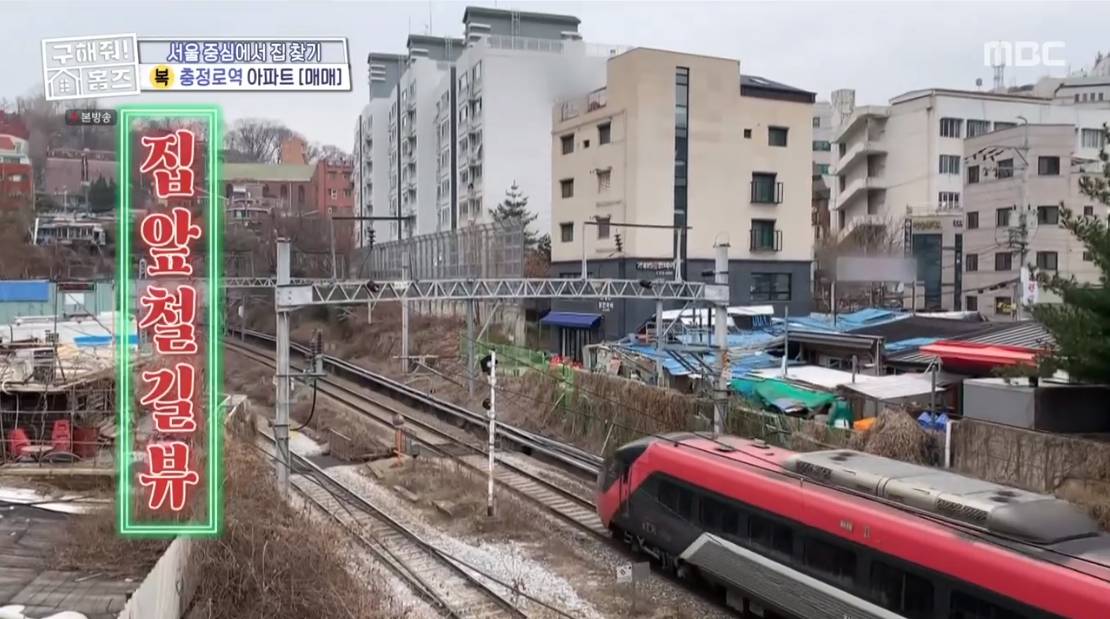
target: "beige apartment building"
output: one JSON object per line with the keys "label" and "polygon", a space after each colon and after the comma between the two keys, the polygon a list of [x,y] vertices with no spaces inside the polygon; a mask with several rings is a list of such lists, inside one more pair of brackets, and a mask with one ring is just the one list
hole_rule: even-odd
{"label": "beige apartment building", "polygon": [[[813,169],[813,93],[743,73],[737,60],[638,48],[608,59],[606,86],[584,96],[556,104],[553,111],[551,225],[553,276],[580,277],[583,250],[592,276],[637,279],[674,279],[675,255],[681,256],[682,278],[710,282],[716,243],[729,242],[731,304],[771,304],[798,313],[810,311],[810,276],[813,245],[811,222]],[[651,304],[570,302],[555,308],[598,315],[593,327],[608,337],[618,337],[635,329],[655,311]],[[619,223],[664,226],[658,229],[620,227]],[[689,226],[687,232],[676,234],[673,226]]]}
{"label": "beige apartment building", "polygon": [[[1067,208],[1075,214],[1103,218],[1107,216],[1107,207],[1080,192],[1079,180],[1085,173],[1098,172],[1098,159],[1076,152],[1077,137],[1088,143],[1087,152],[1101,141],[1101,134],[1078,135],[1085,130],[1070,124],[1032,124],[998,131],[966,140],[964,146],[965,171],[963,192],[965,197],[963,276],[964,306],[994,320],[1009,320],[1015,317],[1015,302],[1021,267],[1028,264],[1035,271],[1054,271],[1064,275],[1074,275],[1080,282],[1096,282],[1100,273],[1082,245],[1072,234],[1059,225],[1061,208]],[[1060,302],[1050,293],[1041,289],[1038,303]],[[1024,263],[1021,254],[1023,239],[1026,250]]]}

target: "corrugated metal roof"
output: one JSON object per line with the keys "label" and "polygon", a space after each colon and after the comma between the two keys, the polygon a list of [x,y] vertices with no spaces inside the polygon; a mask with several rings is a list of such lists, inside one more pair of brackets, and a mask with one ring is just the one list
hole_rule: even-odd
{"label": "corrugated metal roof", "polygon": [[283,182],[307,182],[311,180],[315,166],[304,164],[269,164],[247,163],[226,163],[221,168],[221,180],[228,181],[260,181]]}
{"label": "corrugated metal roof", "polygon": [[[1033,348],[1044,348],[1052,345],[1054,340],[1050,333],[1045,329],[1043,325],[1035,321],[1025,321],[1016,323],[995,323],[978,334],[974,334],[956,339],[955,341],[983,344],[992,344]],[[889,362],[908,364],[927,364],[932,361],[933,356],[922,353],[915,350],[888,357]]]}

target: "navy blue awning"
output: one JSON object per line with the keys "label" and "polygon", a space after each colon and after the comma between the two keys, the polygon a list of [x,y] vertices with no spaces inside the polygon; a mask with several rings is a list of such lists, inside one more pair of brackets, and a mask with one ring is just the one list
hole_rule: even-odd
{"label": "navy blue awning", "polygon": [[601,314],[571,312],[551,311],[540,320],[540,324],[547,325],[573,328],[588,329],[593,328],[601,319]]}

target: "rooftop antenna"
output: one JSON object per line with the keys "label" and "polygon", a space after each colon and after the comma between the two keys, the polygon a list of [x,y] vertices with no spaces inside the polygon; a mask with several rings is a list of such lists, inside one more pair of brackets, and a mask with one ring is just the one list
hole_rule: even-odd
{"label": "rooftop antenna", "polygon": [[993,84],[993,89],[996,91],[1001,91],[1005,89],[1004,79],[1005,75],[1005,63],[1004,61],[997,64],[991,64],[994,71]]}
{"label": "rooftop antenna", "polygon": [[428,0],[428,12],[427,33],[430,37],[432,34],[432,29],[433,15],[432,4],[431,0]]}

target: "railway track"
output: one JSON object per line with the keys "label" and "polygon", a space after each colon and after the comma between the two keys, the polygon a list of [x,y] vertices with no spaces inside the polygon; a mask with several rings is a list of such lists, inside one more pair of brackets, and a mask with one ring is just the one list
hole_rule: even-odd
{"label": "railway track", "polygon": [[[446,616],[454,619],[525,618],[530,616],[501,592],[509,589],[476,569],[463,564],[343,483],[307,458],[292,453],[291,486],[300,497],[336,523],[423,599]],[[273,437],[266,436],[271,445]]]}
{"label": "railway track", "polygon": [[[393,432],[392,419],[395,414],[405,419],[404,432],[423,450],[451,459],[481,475],[487,474],[488,456],[484,437],[477,437],[443,422],[431,422],[412,412],[370,396],[357,387],[346,384],[332,377],[318,377],[316,387],[319,393],[345,405],[389,432]],[[502,456],[498,456],[495,471],[495,479],[501,487],[537,506],[547,513],[590,535],[609,541],[610,535],[597,516],[592,496],[585,496],[567,489],[535,473],[508,461]],[[251,359],[268,367],[275,367],[275,362],[269,354],[236,342],[225,341],[226,346]]]}

